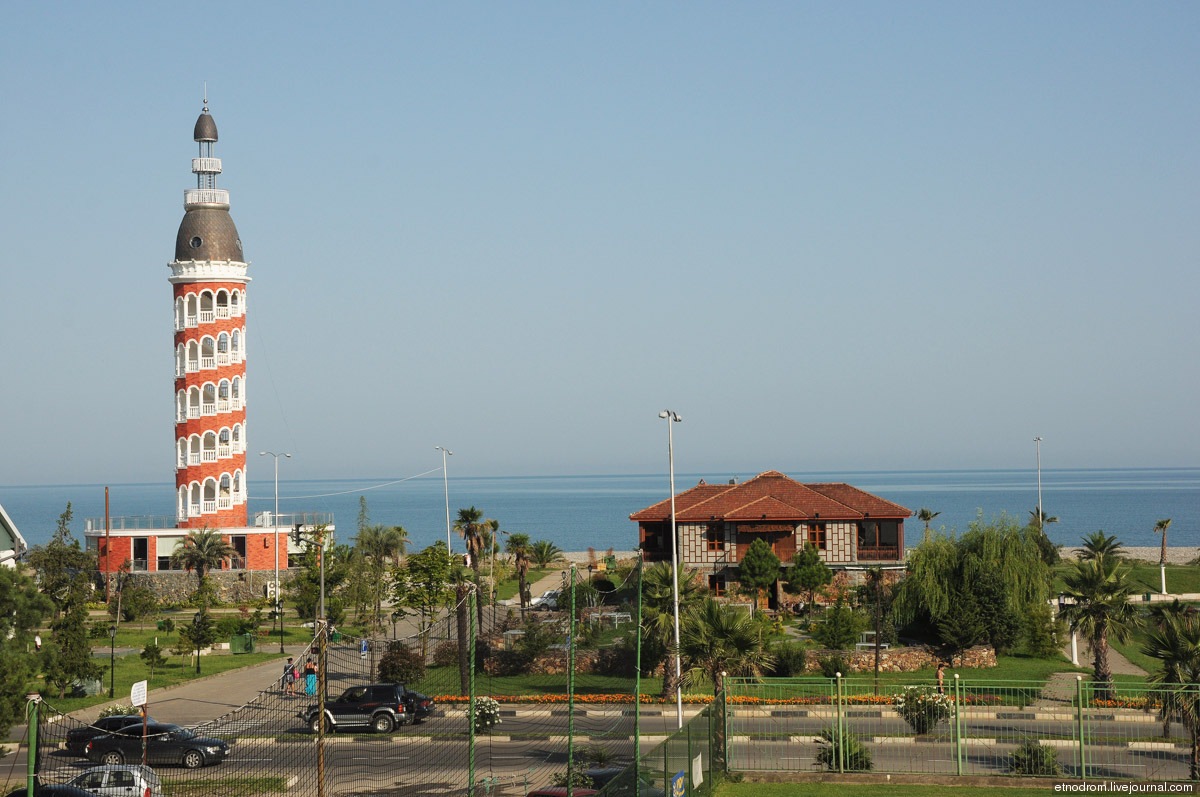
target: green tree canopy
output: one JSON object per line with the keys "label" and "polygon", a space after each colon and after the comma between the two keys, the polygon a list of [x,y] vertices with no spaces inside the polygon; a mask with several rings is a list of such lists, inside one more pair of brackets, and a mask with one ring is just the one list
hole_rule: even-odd
{"label": "green tree canopy", "polygon": [[819,550],[810,542],[806,541],[802,549],[795,554],[792,561],[792,567],[787,569],[785,574],[787,591],[804,595],[808,606],[814,602],[816,590],[832,582],[833,573],[821,556]]}
{"label": "green tree canopy", "polygon": [[198,592],[204,593],[206,575],[210,570],[219,568],[224,560],[235,555],[236,551],[222,536],[219,530],[205,528],[190,532],[184,539],[182,544],[171,556],[172,567],[181,567],[187,571],[196,573],[198,581]]}
{"label": "green tree canopy", "polygon": [[52,600],[56,617],[63,611],[68,600],[72,583],[81,572],[90,576],[96,569],[96,560],[93,554],[81,548],[79,541],[74,538],[70,528],[73,517],[72,504],[68,502],[65,510],[60,516],[50,542],[43,546],[35,546],[29,551],[27,562],[35,572],[40,590]]}
{"label": "green tree canopy", "polygon": [[750,592],[753,610],[757,611],[759,594],[761,590],[768,588],[778,580],[781,573],[780,560],[762,538],[753,541],[738,564],[738,578],[741,585]]}
{"label": "green tree canopy", "polygon": [[713,686],[715,695],[723,688],[722,674],[757,677],[775,664],[775,656],[769,652],[761,627],[744,610],[706,597],[702,602],[690,608],[687,614],[681,618],[680,641],[680,654],[686,665],[690,681],[702,673]]}
{"label": "green tree canopy", "polygon": [[24,698],[32,689],[37,668],[37,657],[33,650],[33,638],[44,619],[55,611],[54,603],[39,591],[25,568],[20,566],[16,568],[0,567],[0,662],[4,662],[0,669],[0,738],[5,738],[13,725],[23,721]]}
{"label": "green tree canopy", "polygon": [[1113,679],[1108,660],[1108,642],[1110,638],[1122,642],[1128,639],[1137,621],[1137,611],[1127,600],[1137,590],[1129,568],[1117,557],[1102,555],[1092,559],[1078,559],[1063,578],[1065,588],[1063,594],[1072,601],[1064,607],[1060,615],[1069,625],[1072,631],[1080,633],[1089,639],[1093,657],[1093,678],[1097,685],[1097,693],[1103,695],[1111,691]]}

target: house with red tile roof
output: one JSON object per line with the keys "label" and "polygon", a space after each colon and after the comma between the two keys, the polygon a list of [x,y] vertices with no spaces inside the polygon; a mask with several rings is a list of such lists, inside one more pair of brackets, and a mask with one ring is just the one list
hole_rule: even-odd
{"label": "house with red tile roof", "polygon": [[[681,563],[707,574],[708,586],[720,595],[729,581],[736,581],[737,565],[755,539],[763,539],[786,566],[805,542],[812,542],[832,570],[901,564],[904,559],[904,520],[913,514],[911,510],[845,483],[800,483],[777,471],[767,471],[743,483],[700,484],[675,496],[676,526]],[[639,526],[639,543],[647,561],[671,561],[671,502],[669,498],[630,515]]]}

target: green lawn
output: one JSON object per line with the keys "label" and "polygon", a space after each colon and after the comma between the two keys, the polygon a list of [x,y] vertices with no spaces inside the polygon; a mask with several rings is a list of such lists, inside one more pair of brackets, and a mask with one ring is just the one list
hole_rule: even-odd
{"label": "green lawn", "polygon": [[[1181,565],[1166,565],[1167,588],[1172,594],[1193,593],[1200,593],[1200,567]],[[1158,563],[1150,563],[1139,560],[1130,560],[1132,580],[1137,584],[1139,594],[1151,593],[1156,594],[1160,591],[1161,583],[1160,569]],[[1055,594],[1064,591],[1062,576],[1072,566],[1069,562],[1055,566],[1053,590]]]}

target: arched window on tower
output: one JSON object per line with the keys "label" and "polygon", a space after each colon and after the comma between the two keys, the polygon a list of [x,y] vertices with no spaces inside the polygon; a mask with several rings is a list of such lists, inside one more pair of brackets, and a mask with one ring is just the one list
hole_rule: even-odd
{"label": "arched window on tower", "polygon": [[201,369],[212,369],[216,368],[216,359],[215,355],[216,345],[214,338],[205,335],[200,342],[200,365]]}
{"label": "arched window on tower", "polygon": [[201,485],[197,482],[193,482],[189,488],[189,500],[188,513],[189,517],[196,517],[202,514],[202,492]]}
{"label": "arched window on tower", "polygon": [[187,498],[188,494],[188,490],[186,486],[180,486],[177,490],[177,504],[176,513],[177,521],[181,522],[186,520],[188,516],[188,503]]}
{"label": "arched window on tower", "polygon": [[241,347],[241,340],[240,331],[235,329],[231,334],[231,362],[241,362],[242,358]]}
{"label": "arched window on tower", "polygon": [[229,428],[225,427],[220,430],[218,444],[218,458],[227,458],[232,455],[231,444],[231,432]]}
{"label": "arched window on tower", "polygon": [[178,468],[186,468],[187,464],[187,442],[186,438],[180,438],[177,442],[177,456]]}
{"label": "arched window on tower", "polygon": [[211,383],[206,383],[203,387],[202,408],[202,415],[209,416],[216,414],[216,387]]}
{"label": "arched window on tower", "polygon": [[242,396],[241,381],[240,377],[234,377],[232,381],[232,406],[234,411],[239,411],[243,409],[244,405]]}
{"label": "arched window on tower", "polygon": [[183,297],[177,297],[175,303],[175,331],[182,331],[185,327],[185,305]]}
{"label": "arched window on tower", "polygon": [[231,292],[230,300],[231,310],[231,314],[234,318],[242,314],[241,306],[240,291],[235,290]]}
{"label": "arched window on tower", "polygon": [[202,449],[202,462],[208,463],[217,461],[217,435],[213,432],[209,431],[204,434]]}
{"label": "arched window on tower", "polygon": [[187,392],[181,389],[177,394],[176,418],[177,422],[184,422],[187,418]]}
{"label": "arched window on tower", "polygon": [[229,365],[231,361],[230,354],[230,345],[228,333],[222,332],[217,336],[217,366],[225,366]]}
{"label": "arched window on tower", "polygon": [[233,499],[235,504],[241,504],[245,502],[245,496],[243,488],[243,483],[241,471],[239,470],[234,472],[233,481]]}
{"label": "arched window on tower", "polygon": [[215,478],[210,477],[204,481],[203,487],[202,510],[202,514],[211,514],[217,512],[217,482]]}
{"label": "arched window on tower", "polygon": [[199,387],[194,386],[189,389],[188,396],[188,402],[187,417],[190,419],[196,419],[201,417],[201,392]]}
{"label": "arched window on tower", "polygon": [[192,373],[198,372],[200,368],[200,351],[198,342],[194,341],[188,341],[187,348],[187,356],[186,373]]}
{"label": "arched window on tower", "polygon": [[175,373],[176,377],[182,377],[186,372],[186,347],[181,343],[176,346],[175,361]]}
{"label": "arched window on tower", "polygon": [[215,320],[214,299],[212,292],[205,290],[200,295],[200,323],[211,323]]}
{"label": "arched window on tower", "polygon": [[231,509],[232,503],[231,478],[229,474],[222,474],[219,489],[218,508],[222,510]]}
{"label": "arched window on tower", "polygon": [[199,301],[197,295],[193,293],[188,293],[186,299],[187,310],[185,323],[187,327],[194,327],[198,326],[199,310]]}
{"label": "arched window on tower", "polygon": [[224,289],[220,289],[216,295],[216,317],[219,319],[226,319],[230,318],[230,313],[229,292]]}
{"label": "arched window on tower", "polygon": [[219,382],[217,397],[218,401],[217,412],[229,412],[231,409],[231,388],[229,380],[224,379]]}
{"label": "arched window on tower", "polygon": [[244,453],[241,430],[241,424],[237,424],[233,427],[232,434],[232,446],[233,454],[237,455]]}
{"label": "arched window on tower", "polygon": [[199,465],[201,462],[201,441],[199,435],[193,435],[189,437],[188,444],[189,449],[188,460],[188,465]]}

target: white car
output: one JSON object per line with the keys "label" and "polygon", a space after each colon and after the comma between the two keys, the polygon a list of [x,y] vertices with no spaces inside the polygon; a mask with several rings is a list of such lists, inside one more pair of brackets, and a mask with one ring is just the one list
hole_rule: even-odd
{"label": "white car", "polygon": [[156,772],[148,766],[134,765],[107,765],[92,768],[76,777],[68,784],[103,797],[163,797],[162,783]]}
{"label": "white car", "polygon": [[557,609],[558,601],[560,590],[548,590],[541,595],[531,600],[530,604],[530,608],[537,609],[553,610]]}

